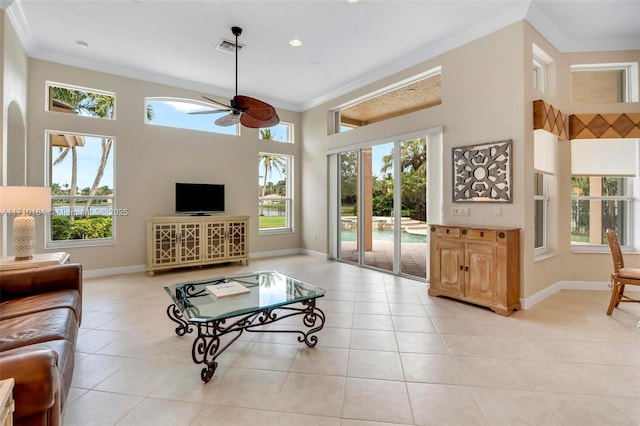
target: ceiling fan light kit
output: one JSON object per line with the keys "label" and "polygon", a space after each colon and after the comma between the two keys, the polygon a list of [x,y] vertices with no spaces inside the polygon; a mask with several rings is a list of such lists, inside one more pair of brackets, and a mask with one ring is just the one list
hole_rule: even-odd
{"label": "ceiling fan light kit", "polygon": [[229,106],[204,96],[205,99],[224,108],[207,111],[197,111],[190,114],[213,114],[223,112],[229,113],[214,121],[217,126],[232,126],[239,123],[246,127],[253,128],[262,128],[271,127],[279,124],[279,118],[274,107],[265,102],[248,96],[238,95],[238,38],[242,32],[242,28],[235,26],[230,29],[235,37],[235,97],[229,101]]}

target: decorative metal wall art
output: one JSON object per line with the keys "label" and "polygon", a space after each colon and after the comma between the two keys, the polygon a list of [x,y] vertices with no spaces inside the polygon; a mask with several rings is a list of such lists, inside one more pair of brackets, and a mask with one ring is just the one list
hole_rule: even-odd
{"label": "decorative metal wall art", "polygon": [[457,147],[452,148],[453,172],[454,183],[453,188],[453,202],[503,202],[512,203],[511,188],[512,167],[511,162],[512,139],[490,143]]}

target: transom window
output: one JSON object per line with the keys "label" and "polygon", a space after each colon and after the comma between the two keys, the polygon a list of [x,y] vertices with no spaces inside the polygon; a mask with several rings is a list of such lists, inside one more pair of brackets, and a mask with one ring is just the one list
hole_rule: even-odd
{"label": "transom window", "polygon": [[333,111],[335,128],[334,133],[346,132],[353,129],[435,106],[442,104],[441,75],[441,68],[437,67],[431,70],[375,92],[354,100]]}
{"label": "transom window", "polygon": [[571,65],[571,99],[573,103],[615,103],[638,102],[639,97],[638,78],[638,63],[629,63]]}
{"label": "transom window", "polygon": [[[155,125],[210,132],[231,135],[239,135],[239,125],[227,126],[219,126],[215,124],[215,120],[229,112],[225,111],[221,107],[207,102],[188,99],[174,98],[145,98],[145,123]],[[198,114],[201,112],[206,112],[208,113]],[[207,112],[214,112],[210,114]]]}
{"label": "transom window", "polygon": [[552,58],[544,51],[534,43],[532,44],[533,62],[533,87],[543,93],[548,93],[549,69],[554,62]]}
{"label": "transom window", "polygon": [[115,93],[95,89],[91,89],[51,82],[47,82],[47,92],[48,96],[47,107],[48,111],[65,113],[77,115],[83,117],[90,117],[115,120]]}
{"label": "transom window", "polygon": [[268,140],[276,142],[287,143],[294,143],[294,124],[281,122],[277,125],[269,128],[259,129],[259,140]]}

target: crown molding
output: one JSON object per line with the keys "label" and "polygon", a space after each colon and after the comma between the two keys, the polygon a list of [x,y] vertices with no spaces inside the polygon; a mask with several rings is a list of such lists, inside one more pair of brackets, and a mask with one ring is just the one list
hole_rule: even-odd
{"label": "crown molding", "polygon": [[402,60],[397,61],[387,66],[379,68],[375,72],[364,75],[359,79],[313,100],[301,104],[301,110],[307,110],[363,87],[383,79],[464,45],[479,38],[492,33],[514,23],[525,19],[530,0],[526,2],[517,2],[517,6],[504,13],[497,15],[493,18],[471,28],[460,34],[419,50],[413,54],[405,56]]}

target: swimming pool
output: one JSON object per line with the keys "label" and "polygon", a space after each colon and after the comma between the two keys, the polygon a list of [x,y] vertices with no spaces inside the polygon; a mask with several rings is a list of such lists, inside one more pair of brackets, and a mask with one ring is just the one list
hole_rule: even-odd
{"label": "swimming pool", "polygon": [[[426,236],[422,235],[412,234],[404,232],[401,232],[401,243],[426,243]],[[389,241],[393,241],[393,231],[373,231],[373,240]],[[341,241],[356,241],[356,231],[342,230],[341,233]]]}

